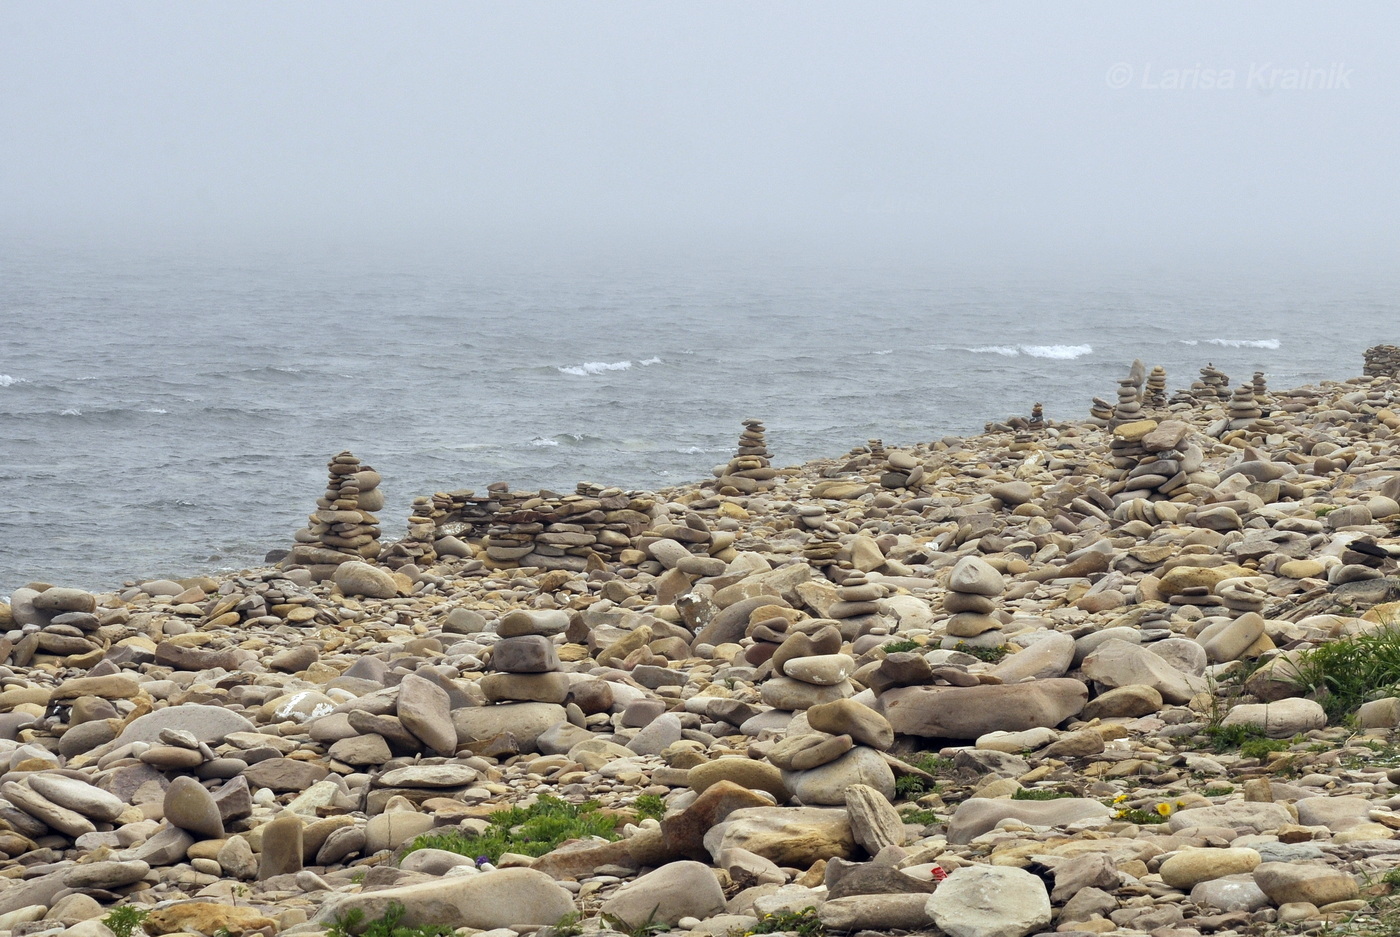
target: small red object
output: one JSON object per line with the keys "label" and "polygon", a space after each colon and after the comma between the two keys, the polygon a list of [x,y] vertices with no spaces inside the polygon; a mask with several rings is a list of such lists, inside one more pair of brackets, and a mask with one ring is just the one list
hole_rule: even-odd
{"label": "small red object", "polygon": [[939,866],[935,864],[931,869],[931,875],[934,880],[939,882],[943,881],[948,877],[948,873]]}

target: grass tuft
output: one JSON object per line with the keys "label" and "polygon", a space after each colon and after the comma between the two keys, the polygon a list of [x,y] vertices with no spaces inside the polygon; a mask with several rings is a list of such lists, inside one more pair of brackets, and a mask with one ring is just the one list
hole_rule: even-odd
{"label": "grass tuft", "polygon": [[1367,701],[1395,694],[1400,684],[1400,628],[1390,621],[1378,630],[1342,638],[1300,653],[1294,666],[1297,684],[1322,705],[1331,723],[1340,723]]}
{"label": "grass tuft", "polygon": [[403,855],[425,848],[440,849],[475,858],[485,857],[494,863],[506,852],[536,857],[541,856],[568,840],[595,837],[611,841],[620,838],[616,830],[621,816],[600,812],[600,806],[596,800],[574,805],[550,795],[540,795],[536,803],[528,807],[516,807],[494,813],[489,819],[489,828],[478,836],[457,830],[422,834],[409,843]]}

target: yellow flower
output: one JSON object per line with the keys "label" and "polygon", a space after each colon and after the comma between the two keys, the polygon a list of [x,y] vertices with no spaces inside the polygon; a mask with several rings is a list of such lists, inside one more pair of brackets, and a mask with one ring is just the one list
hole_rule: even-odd
{"label": "yellow flower", "polygon": [[1163,817],[1167,817],[1173,812],[1173,807],[1171,803],[1163,802],[1156,805],[1156,812]]}
{"label": "yellow flower", "polygon": [[1113,799],[1113,803],[1117,804],[1126,801],[1128,798],[1128,794],[1124,793],[1121,793]]}

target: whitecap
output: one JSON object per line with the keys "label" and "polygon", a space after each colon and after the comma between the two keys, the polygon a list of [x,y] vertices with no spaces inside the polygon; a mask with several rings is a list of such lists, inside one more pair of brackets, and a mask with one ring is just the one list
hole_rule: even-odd
{"label": "whitecap", "polygon": [[17,378],[7,374],[0,374],[0,387],[7,387],[15,384],[28,383],[27,379]]}
{"label": "whitecap", "polygon": [[1074,359],[1084,355],[1092,353],[1093,349],[1091,345],[1052,345],[1032,346],[1024,345],[1020,348],[1025,354],[1032,357],[1052,359]]}
{"label": "whitecap", "polygon": [[1281,346],[1280,340],[1276,339],[1246,340],[1214,339],[1208,339],[1207,344],[1233,348],[1253,348],[1273,350],[1278,350]]}
{"label": "whitecap", "polygon": [[617,362],[586,362],[579,365],[555,368],[561,373],[577,376],[584,376],[597,375],[611,371],[629,370],[632,366],[632,361],[626,360]]}
{"label": "whitecap", "polygon": [[662,359],[656,356],[638,362],[642,366],[648,366],[662,363]]}
{"label": "whitecap", "polygon": [[1016,356],[1020,354],[1019,350],[1014,346],[979,346],[968,349],[971,353],[984,354],[991,353],[1006,356]]}
{"label": "whitecap", "polygon": [[143,408],[140,412],[156,414],[166,414],[170,411],[160,408]]}
{"label": "whitecap", "polygon": [[538,447],[557,446],[560,444],[557,440],[545,437],[536,437],[531,440],[530,445]]}
{"label": "whitecap", "polygon": [[60,415],[65,416],[82,416],[82,410],[75,408],[69,408],[61,411]]}

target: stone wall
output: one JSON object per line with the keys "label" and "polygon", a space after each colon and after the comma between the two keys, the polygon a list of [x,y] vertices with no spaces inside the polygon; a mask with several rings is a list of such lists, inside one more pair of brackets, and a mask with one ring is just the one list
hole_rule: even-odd
{"label": "stone wall", "polygon": [[1393,345],[1378,345],[1367,349],[1364,354],[1364,375],[1368,377],[1400,377],[1400,347]]}

